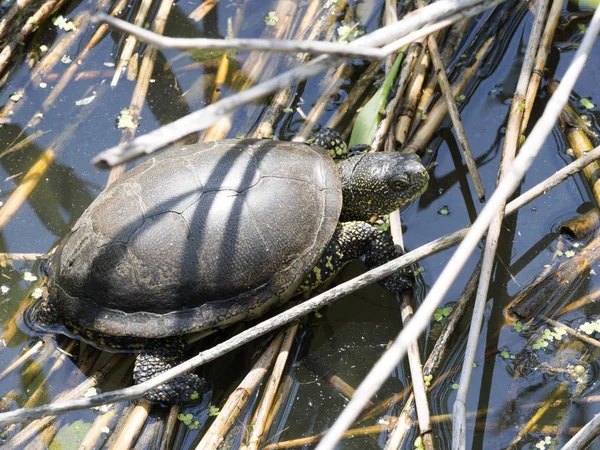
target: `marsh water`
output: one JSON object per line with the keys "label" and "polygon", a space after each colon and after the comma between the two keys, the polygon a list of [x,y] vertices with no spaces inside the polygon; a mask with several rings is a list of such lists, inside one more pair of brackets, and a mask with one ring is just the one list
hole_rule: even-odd
{"label": "marsh water", "polygon": [[[64,72],[77,61],[97,24],[86,24],[61,63],[32,81],[32,67],[43,55],[42,46],[52,49],[67,32],[51,24],[42,26],[27,43],[26,50],[10,64],[8,74],[0,74],[0,109],[10,105],[14,113],[3,117],[0,126],[0,199],[5,205],[32,166],[50,148],[56,157],[23,205],[1,229],[0,253],[49,253],[106,184],[108,174],[91,166],[90,158],[119,142],[122,132],[117,123],[121,110],[128,107],[136,83],[123,76],[115,88],[108,87],[126,37],[122,32],[110,31],[78,67],[76,76],[34,127],[27,127]],[[519,355],[534,352],[538,360],[553,365],[559,344],[532,351],[531,338],[540,328],[519,331],[505,320],[505,308],[513,297],[533,281],[556,256],[559,224],[593,207],[593,200],[584,180],[576,176],[529,204],[504,223],[467,405],[469,412],[480,412],[478,419],[471,415],[467,424],[468,449],[503,449],[564,380],[559,371],[535,370],[525,373],[515,370]],[[290,393],[271,427],[267,444],[318,434],[330,427],[349,400],[329,383],[334,375],[356,388],[402,326],[397,298],[376,284],[338,301],[308,318],[303,324],[284,373],[290,377]],[[460,102],[462,119],[489,198],[495,186],[507,119],[533,18],[528,6],[514,1],[490,51]],[[405,244],[410,250],[472,223],[483,206],[477,199],[448,120],[422,155],[430,170],[431,181],[426,194],[402,211]],[[158,53],[136,135],[142,135],[210,103],[220,54],[193,53],[165,50]],[[184,37],[226,37],[232,22],[239,37],[264,37],[269,13],[287,2],[248,0],[222,0],[198,23],[187,17],[199,6],[197,1],[180,0],[171,7],[164,35]],[[0,344],[0,370],[42,338],[21,321],[19,307],[30,299],[43,275],[42,263],[17,261],[2,266],[0,281],[0,330],[5,338]],[[180,422],[174,448],[193,448],[210,422],[208,403],[219,407],[248,371],[261,347],[261,342],[250,344],[200,369],[213,388],[203,403],[183,410],[198,420],[197,430]],[[36,404],[48,403],[62,391],[86,379],[77,366],[77,358],[85,349],[84,344],[73,347],[61,366],[48,378],[56,359],[46,360],[35,377],[27,377],[27,369],[36,365],[36,357],[0,381],[0,393],[9,409],[23,405],[42,382],[43,391]],[[532,449],[548,435],[556,449],[600,410],[599,403],[576,401],[541,418],[540,427],[527,433],[518,448]],[[433,417],[452,412],[469,323],[463,319],[428,393]],[[560,79],[570,62],[590,15],[585,6],[565,2],[561,29],[557,32],[545,75]],[[299,132],[308,113],[326,87],[321,75],[295,87],[288,108],[274,130],[275,137],[287,141]],[[524,181],[521,193],[572,161],[564,133],[557,125]],[[572,104],[596,126],[597,109],[586,110],[578,100],[582,97],[600,103],[600,48],[596,47],[575,87]],[[99,411],[85,411],[65,415],[50,448],[75,449]],[[271,97],[235,112],[227,137],[250,136],[264,116]],[[317,123],[324,125],[342,102],[370,62],[356,59]],[[420,261],[417,304],[455,251],[450,249]],[[382,26],[383,1],[348,3],[356,21],[368,32]],[[373,401],[377,404],[411,384],[407,362],[397,368]],[[346,440],[339,444],[339,449],[376,449],[385,446],[387,431]],[[444,299],[444,306],[453,306],[479,259],[478,248]],[[600,268],[596,262],[569,294],[575,299],[598,289]],[[570,389],[564,398],[596,396],[597,361],[593,356],[585,366],[590,378],[576,395]],[[469,57],[471,38],[479,32],[489,14],[470,25],[452,66],[457,67]],[[260,81],[296,65],[293,56],[271,56],[266,70],[253,81]],[[95,1],[71,1],[57,13],[69,19],[97,10]],[[597,318],[598,308],[592,304],[561,318],[573,327]],[[243,412],[224,446],[236,448],[244,438],[250,412]],[[451,424],[447,419],[434,422],[433,434],[440,448],[450,448]],[[420,341],[422,352],[428,354],[444,321],[434,322]],[[126,363],[98,388],[102,391],[113,389],[129,368]],[[231,73],[238,72],[249,56],[248,52],[229,53]],[[220,89],[221,98],[233,95],[241,84],[230,75]],[[346,280],[365,271],[359,261],[343,270],[339,280]],[[363,425],[374,425],[400,412],[401,402]],[[537,120],[548,98],[542,88],[531,121]],[[310,2],[299,2],[293,7],[292,24],[304,14]],[[3,153],[38,130],[42,133],[18,151]],[[121,17],[131,21],[140,4],[131,0]],[[234,330],[212,336],[197,348],[206,348]],[[155,407],[150,422],[164,418],[165,410]],[[571,363],[594,351],[584,349],[571,355]],[[0,2],[0,15],[12,2]],[[54,336],[53,340],[64,347],[65,338]],[[9,322],[17,315],[17,333]],[[381,71],[372,85],[383,80]],[[143,53],[145,46],[139,44],[136,51]]]}

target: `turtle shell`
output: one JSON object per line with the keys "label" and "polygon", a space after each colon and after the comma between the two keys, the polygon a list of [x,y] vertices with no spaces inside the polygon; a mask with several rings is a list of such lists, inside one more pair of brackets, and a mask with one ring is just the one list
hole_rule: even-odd
{"label": "turtle shell", "polygon": [[337,167],[324,149],[300,143],[245,139],[196,144],[185,148],[173,147],[128,172],[100,194],[76,223],[60,245],[52,263],[50,298],[62,316],[75,327],[116,336],[159,338],[211,328],[258,316],[271,306],[291,297],[304,277],[312,268],[333,235],[341,210],[341,188]]}

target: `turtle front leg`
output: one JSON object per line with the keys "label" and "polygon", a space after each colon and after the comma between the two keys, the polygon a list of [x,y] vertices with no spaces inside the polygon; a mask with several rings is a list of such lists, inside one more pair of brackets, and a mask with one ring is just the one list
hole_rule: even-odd
{"label": "turtle front leg", "polygon": [[[136,358],[133,373],[133,377],[136,384],[142,383],[159,374],[185,361],[185,340],[178,336],[173,338],[159,339],[149,341]],[[177,404],[196,403],[201,401],[203,393],[208,390],[206,381],[194,373],[186,373],[146,393],[146,398],[152,402],[171,404]]]}
{"label": "turtle front leg", "polygon": [[[329,244],[324,251],[321,258],[307,276],[299,288],[298,293],[309,291],[324,283],[329,282],[342,268],[346,264],[352,260],[364,256],[366,266],[370,269],[381,265],[401,255],[395,248],[389,234],[379,230],[369,223],[357,221],[339,223]],[[392,292],[400,292],[412,287],[412,274],[407,271],[399,271],[378,282]]]}

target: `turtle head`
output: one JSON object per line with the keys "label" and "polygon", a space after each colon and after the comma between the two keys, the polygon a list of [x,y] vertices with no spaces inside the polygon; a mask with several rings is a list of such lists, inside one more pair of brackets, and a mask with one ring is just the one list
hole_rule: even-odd
{"label": "turtle head", "polygon": [[338,164],[342,181],[343,201],[341,220],[367,220],[372,216],[390,213],[420,196],[427,188],[429,176],[418,155],[395,152],[362,153]]}

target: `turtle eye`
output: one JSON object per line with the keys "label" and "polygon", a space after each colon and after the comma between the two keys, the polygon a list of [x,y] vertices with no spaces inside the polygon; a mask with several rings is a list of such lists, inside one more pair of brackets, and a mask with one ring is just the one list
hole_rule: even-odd
{"label": "turtle eye", "polygon": [[391,181],[391,188],[395,191],[401,191],[407,189],[410,185],[408,177],[406,174],[404,174],[400,176]]}

